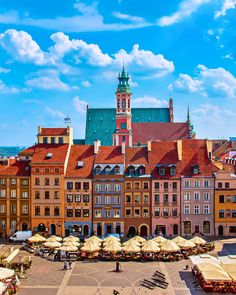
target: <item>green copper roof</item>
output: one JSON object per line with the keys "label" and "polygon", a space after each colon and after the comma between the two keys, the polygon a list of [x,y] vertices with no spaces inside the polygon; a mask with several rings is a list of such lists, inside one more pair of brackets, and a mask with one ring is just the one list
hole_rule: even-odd
{"label": "green copper roof", "polygon": [[122,93],[131,93],[129,82],[128,83],[129,79],[128,72],[125,71],[124,66],[123,69],[121,73],[120,72],[118,77],[119,83],[117,88],[117,92]]}
{"label": "green copper roof", "polygon": [[[96,140],[100,140],[103,145],[107,146],[112,144],[112,135],[116,128],[116,109],[111,108],[107,108],[97,109],[92,108],[87,110],[86,127],[85,140],[85,144],[92,144]],[[170,122],[169,112],[169,108],[132,108],[131,113],[132,111],[132,122]]]}

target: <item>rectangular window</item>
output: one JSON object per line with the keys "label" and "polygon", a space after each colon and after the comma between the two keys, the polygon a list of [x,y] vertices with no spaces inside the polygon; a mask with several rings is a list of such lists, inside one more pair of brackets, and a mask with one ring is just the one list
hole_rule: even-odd
{"label": "rectangular window", "polygon": [[155,204],[159,204],[160,202],[160,195],[158,194],[154,194],[154,200]]}
{"label": "rectangular window", "polygon": [[169,202],[168,198],[168,194],[164,194],[163,196],[163,200],[164,204],[168,204],[168,200]]}
{"label": "rectangular window", "polygon": [[147,208],[143,208],[143,217],[149,217],[149,209]]}
{"label": "rectangular window", "polygon": [[89,203],[89,195],[88,194],[84,194],[83,197],[83,202],[85,203]]}
{"label": "rectangular window", "polygon": [[68,203],[73,202],[73,194],[67,194],[67,202],[70,202]]}
{"label": "rectangular window", "polygon": [[51,144],[55,144],[55,137],[51,137]]}
{"label": "rectangular window", "polygon": [[114,191],[117,191],[115,192],[120,191],[121,191],[121,185],[119,184],[114,184]]}
{"label": "rectangular window", "polygon": [[0,212],[1,214],[5,214],[6,212],[6,205],[2,204],[1,206],[0,204]]}
{"label": "rectangular window", "polygon": [[17,205],[13,204],[11,206],[10,212],[11,210],[11,213],[15,214],[16,212],[16,206]]}
{"label": "rectangular window", "polygon": [[22,198],[28,198],[28,192],[22,192]]}
{"label": "rectangular window", "polygon": [[236,226],[229,226],[229,233],[232,234],[236,234]]}
{"label": "rectangular window", "polygon": [[208,193],[204,193],[204,200],[205,200],[209,201],[210,199],[210,193],[206,192]]}
{"label": "rectangular window", "polygon": [[236,218],[236,210],[232,210],[231,213],[232,211],[232,218]]}
{"label": "rectangular window", "polygon": [[75,217],[81,217],[81,209],[75,209]]}
{"label": "rectangular window", "polygon": [[176,174],[176,167],[172,166],[170,169],[170,174],[171,176],[175,176]]}
{"label": "rectangular window", "polygon": [[150,188],[149,187],[149,183],[148,182],[144,182],[143,184],[143,188],[146,189]]}
{"label": "rectangular window", "polygon": [[77,190],[81,190],[81,182],[75,182],[75,189]]}
{"label": "rectangular window", "polygon": [[195,205],[194,208],[194,214],[200,214],[200,206],[199,205]]}
{"label": "rectangular window", "polygon": [[156,217],[160,217],[160,208],[154,208],[154,216]]}
{"label": "rectangular window", "polygon": [[40,206],[35,206],[35,215],[38,216],[40,215]]}
{"label": "rectangular window", "polygon": [[218,188],[222,188],[223,187],[222,182],[218,182]]}
{"label": "rectangular window", "polygon": [[224,203],[224,195],[219,195],[219,203]]}
{"label": "rectangular window", "polygon": [[54,191],[54,199],[59,199],[59,191]]}
{"label": "rectangular window", "polygon": [[190,181],[184,181],[184,187],[189,188],[190,186]]}
{"label": "rectangular window", "polygon": [[164,190],[168,190],[168,182],[164,182]]}
{"label": "rectangular window", "polygon": [[159,168],[159,174],[160,176],[164,176],[165,174],[165,168]]}
{"label": "rectangular window", "polygon": [[22,181],[21,179],[21,185],[23,186],[27,186],[28,184],[28,180],[27,179],[23,179]]}
{"label": "rectangular window", "polygon": [[172,215],[173,217],[177,217],[178,215],[178,209],[176,208],[172,208]]}
{"label": "rectangular window", "polygon": [[236,203],[236,196],[232,196],[232,202]]}
{"label": "rectangular window", "polygon": [[113,217],[116,218],[120,218],[120,210],[116,209],[113,211]]}
{"label": "rectangular window", "polygon": [[111,190],[111,185],[109,184],[105,184],[105,190],[106,192],[110,192]]}
{"label": "rectangular window", "polygon": [[195,187],[199,187],[200,186],[200,182],[198,181],[194,181],[194,185]]}
{"label": "rectangular window", "polygon": [[100,192],[101,190],[101,184],[95,184],[95,191]]}
{"label": "rectangular window", "polygon": [[209,205],[204,205],[204,214],[210,214],[210,209]]}
{"label": "rectangular window", "polygon": [[11,198],[16,198],[16,190],[11,190],[10,195],[11,193]]}
{"label": "rectangular window", "polygon": [[159,182],[155,182],[154,187],[155,185],[155,190],[159,190],[160,186],[160,183]]}
{"label": "rectangular window", "polygon": [[45,199],[49,199],[50,197],[50,192],[49,191],[45,191]]}
{"label": "rectangular window", "polygon": [[139,189],[140,187],[140,183],[139,182],[135,182],[134,185],[134,189]]}
{"label": "rectangular window", "polygon": [[111,204],[111,197],[109,196],[105,196],[105,204]]}
{"label": "rectangular window", "polygon": [[209,187],[209,182],[210,181],[206,180],[204,182],[204,187]]}
{"label": "rectangular window", "polygon": [[190,205],[184,205],[184,214],[188,215],[189,213],[190,215]]}
{"label": "rectangular window", "polygon": [[64,142],[64,138],[63,137],[59,137],[59,144],[63,144]]}
{"label": "rectangular window", "polygon": [[227,181],[225,184],[225,188],[230,188],[230,185]]}
{"label": "rectangular window", "polygon": [[225,216],[224,210],[220,209],[222,210],[219,210],[219,218],[224,218]]}
{"label": "rectangular window", "polygon": [[127,129],[127,124],[125,123],[121,123],[120,125],[120,129]]}
{"label": "rectangular window", "polygon": [[73,217],[73,209],[67,209],[66,213],[67,211],[67,217]]}
{"label": "rectangular window", "polygon": [[138,195],[134,195],[134,204],[139,204],[140,198],[140,196]]}
{"label": "rectangular window", "polygon": [[172,182],[172,186],[173,190],[177,190],[177,182]]}
{"label": "rectangular window", "polygon": [[169,215],[169,208],[163,208],[163,215],[164,217],[168,217]]}
{"label": "rectangular window", "polygon": [[126,217],[131,217],[131,209],[127,209],[127,207],[125,211]]}
{"label": "rectangular window", "polygon": [[74,199],[74,200],[76,203],[80,203],[81,201],[81,195],[79,194],[75,194]]}
{"label": "rectangular window", "polygon": [[140,217],[140,209],[139,208],[135,208],[134,211],[134,217]]}
{"label": "rectangular window", "polygon": [[43,144],[47,144],[48,142],[48,137],[43,137]]}
{"label": "rectangular window", "polygon": [[95,218],[101,218],[102,217],[102,213],[101,210],[95,210]]}
{"label": "rectangular window", "polygon": [[194,192],[194,200],[200,200],[200,193],[196,192]]}
{"label": "rectangular window", "polygon": [[126,203],[131,203],[131,196],[130,195],[126,195]]}
{"label": "rectangular window", "polygon": [[105,210],[105,218],[111,218],[111,210]]}
{"label": "rectangular window", "polygon": [[186,201],[190,201],[190,193],[184,193],[184,200]]}
{"label": "rectangular window", "polygon": [[89,182],[84,182],[83,185],[83,190],[89,190]]}
{"label": "rectangular window", "polygon": [[132,182],[126,182],[126,189],[131,189],[132,188],[131,183]]}
{"label": "rectangular window", "polygon": [[6,183],[6,179],[2,178],[0,180],[0,185],[5,185]]}
{"label": "rectangular window", "polygon": [[175,205],[176,204],[178,199],[178,195],[176,194],[172,194],[172,201]]}
{"label": "rectangular window", "polygon": [[83,217],[89,217],[89,209],[83,209]]}
{"label": "rectangular window", "polygon": [[36,186],[40,185],[40,178],[35,178],[35,184]]}
{"label": "rectangular window", "polygon": [[59,178],[55,178],[54,180],[54,184],[55,186],[59,186],[60,185]]}
{"label": "rectangular window", "polygon": [[113,203],[116,204],[120,204],[120,197],[118,196],[114,196],[113,199]]}
{"label": "rectangular window", "polygon": [[54,216],[59,216],[60,214],[60,210],[58,206],[56,207],[54,207]]}
{"label": "rectangular window", "polygon": [[145,195],[147,194],[143,195],[143,204],[148,204],[149,202],[149,195]]}
{"label": "rectangular window", "polygon": [[16,179],[12,178],[14,179],[11,179],[11,183],[10,181],[11,185],[16,185]]}
{"label": "rectangular window", "polygon": [[44,209],[45,213],[45,214],[43,215],[48,216],[50,215],[50,207],[45,207],[45,211]]}
{"label": "rectangular window", "polygon": [[6,190],[2,189],[1,191],[0,189],[0,196],[1,198],[5,198],[6,196]]}
{"label": "rectangular window", "polygon": [[67,182],[67,189],[69,190],[73,189],[73,182]]}
{"label": "rectangular window", "polygon": [[1,228],[4,229],[6,228],[6,224],[5,220],[1,220]]}
{"label": "rectangular window", "polygon": [[49,186],[50,183],[49,178],[45,178],[45,186]]}
{"label": "rectangular window", "polygon": [[60,169],[59,168],[55,168],[54,171],[54,172],[58,174],[60,171]]}
{"label": "rectangular window", "polygon": [[101,204],[101,197],[99,196],[95,196],[95,203],[97,204]]}

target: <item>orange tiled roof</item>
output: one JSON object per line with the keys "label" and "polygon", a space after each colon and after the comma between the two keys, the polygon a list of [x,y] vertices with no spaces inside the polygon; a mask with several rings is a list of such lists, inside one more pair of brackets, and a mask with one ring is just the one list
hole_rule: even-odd
{"label": "orange tiled roof", "polygon": [[7,166],[0,165],[0,176],[30,176],[30,168],[28,162],[22,161],[18,161],[20,160],[13,158],[15,159],[10,158],[12,159],[9,159],[9,165]]}
{"label": "orange tiled roof", "polygon": [[[150,163],[151,173],[153,177],[164,178],[175,178],[180,177],[181,173],[181,169],[182,167],[181,162],[178,157],[178,155],[177,142],[173,141],[168,141],[164,142],[152,142],[151,145],[151,152],[149,152],[149,159]],[[158,174],[158,170],[156,166],[159,164],[170,165],[172,164],[176,165],[176,175],[172,176],[169,169],[166,170],[166,172],[165,176],[161,176]]]}
{"label": "orange tiled roof", "polygon": [[[66,177],[72,177],[87,178],[91,177],[93,167],[94,159],[94,147],[90,145],[73,145],[71,147],[69,159],[66,172]],[[77,167],[77,165],[79,161],[83,161],[83,167]]]}
{"label": "orange tiled roof", "polygon": [[199,176],[213,176],[213,173],[219,169],[209,160],[207,152],[206,140],[194,139],[190,139],[188,140],[183,140],[182,145],[182,151],[183,155],[182,164],[183,165],[182,174],[186,176],[197,176],[192,174],[192,170],[191,167],[196,164],[199,165],[199,169],[200,171]]}
{"label": "orange tiled roof", "polygon": [[98,164],[107,164],[105,163],[112,164],[120,164],[124,163],[124,155],[122,154],[122,150],[120,146],[100,146],[99,149],[99,151],[95,158],[95,163]]}
{"label": "orange tiled roof", "polygon": [[127,147],[126,150],[125,159],[126,163],[126,169],[132,164],[141,164],[145,165],[145,174],[150,174],[150,170],[148,158],[148,151],[147,147]]}
{"label": "orange tiled roof", "polygon": [[40,135],[45,136],[57,136],[55,135],[60,136],[65,135],[69,132],[67,132],[67,128],[41,128],[41,132]]}
{"label": "orange tiled roof", "polygon": [[[57,163],[64,164],[66,157],[69,145],[67,144],[37,144],[33,146],[28,148],[20,153],[21,156],[26,155],[31,155],[32,157],[31,163],[33,164],[38,163]],[[48,158],[47,155],[49,153],[53,154],[51,158]]]}

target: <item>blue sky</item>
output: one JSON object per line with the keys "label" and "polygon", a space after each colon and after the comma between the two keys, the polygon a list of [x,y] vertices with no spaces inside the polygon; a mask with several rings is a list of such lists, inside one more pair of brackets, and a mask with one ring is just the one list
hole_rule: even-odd
{"label": "blue sky", "polygon": [[226,138],[236,135],[232,127],[236,125],[236,71],[235,66],[236,46],[236,0],[146,0],[102,0],[98,1],[54,0],[21,0],[0,0],[0,96],[1,104],[0,145],[32,145],[36,140],[37,126],[59,127],[64,125],[64,118],[67,114],[71,118],[76,138],[84,138],[85,112],[87,103],[91,107],[114,107],[117,76],[123,61],[131,76],[132,98],[132,106],[166,106],[171,90],[174,101],[175,113],[175,121],[186,121],[187,104],[190,106],[191,116],[198,138]]}

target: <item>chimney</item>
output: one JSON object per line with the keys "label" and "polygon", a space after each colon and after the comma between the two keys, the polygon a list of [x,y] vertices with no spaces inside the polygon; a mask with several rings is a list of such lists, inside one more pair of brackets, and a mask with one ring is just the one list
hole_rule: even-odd
{"label": "chimney", "polygon": [[38,134],[41,135],[42,127],[40,126],[38,126]]}
{"label": "chimney", "polygon": [[206,144],[208,157],[211,162],[212,160],[212,140],[206,140]]}
{"label": "chimney", "polygon": [[177,145],[178,159],[180,161],[182,161],[182,140],[177,140]]}
{"label": "chimney", "polygon": [[99,148],[101,145],[101,141],[100,140],[96,140],[95,142],[94,140],[94,154],[98,154],[99,150]]}
{"label": "chimney", "polygon": [[125,154],[126,146],[124,141],[123,143],[122,141],[121,151],[124,156]]}
{"label": "chimney", "polygon": [[148,152],[151,152],[152,148],[152,141],[149,141],[147,142]]}

